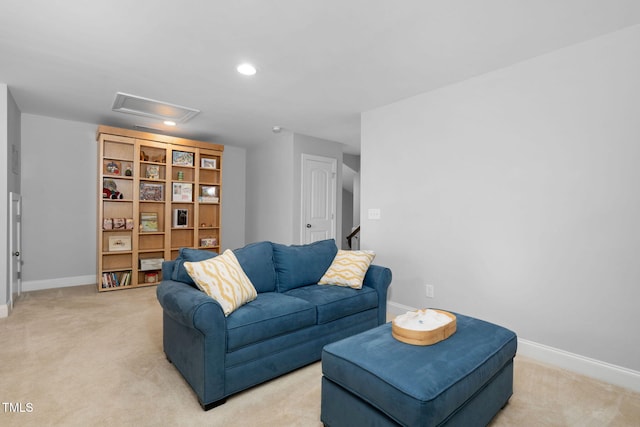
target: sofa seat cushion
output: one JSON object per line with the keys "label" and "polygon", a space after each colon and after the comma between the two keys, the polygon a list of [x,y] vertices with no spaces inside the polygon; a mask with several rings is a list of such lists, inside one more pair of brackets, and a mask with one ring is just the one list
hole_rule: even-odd
{"label": "sofa seat cushion", "polygon": [[309,285],[304,287],[294,289],[287,291],[284,295],[295,297],[307,301],[316,307],[317,315],[317,324],[324,324],[349,315],[375,308],[378,306],[378,296],[376,291],[372,288],[364,287],[361,289],[354,289],[346,287],[314,285]]}
{"label": "sofa seat cushion", "polygon": [[259,293],[256,299],[234,311],[227,319],[227,352],[231,352],[244,346],[310,326],[314,325],[316,320],[316,310],[314,305],[303,299],[274,292]]}

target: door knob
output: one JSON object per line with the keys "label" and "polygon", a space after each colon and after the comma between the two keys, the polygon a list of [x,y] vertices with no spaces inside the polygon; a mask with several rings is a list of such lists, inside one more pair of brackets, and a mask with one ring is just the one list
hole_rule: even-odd
{"label": "door knob", "polygon": [[20,252],[18,251],[17,251],[13,253],[13,256],[17,256],[16,257],[20,256]]}
{"label": "door knob", "polygon": [[306,228],[311,228],[312,227],[311,224],[306,224]]}

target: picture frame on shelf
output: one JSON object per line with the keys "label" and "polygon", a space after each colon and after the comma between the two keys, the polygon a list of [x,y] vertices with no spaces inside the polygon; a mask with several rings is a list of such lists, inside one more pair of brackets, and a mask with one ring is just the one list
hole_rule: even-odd
{"label": "picture frame on shelf", "polygon": [[146,183],[140,183],[140,200],[147,201],[164,201],[164,184]]}
{"label": "picture frame on shelf", "polygon": [[172,151],[172,164],[175,166],[189,166],[194,167],[194,153],[190,152],[178,151]]}
{"label": "picture frame on shelf", "polygon": [[193,202],[193,187],[191,183],[173,182],[172,201],[177,202]]}
{"label": "picture frame on shelf", "polygon": [[213,158],[201,158],[201,168],[210,169],[217,169],[217,159]]}
{"label": "picture frame on shelf", "polygon": [[200,193],[199,202],[204,203],[216,203],[219,201],[218,188],[217,186],[201,186]]}
{"label": "picture frame on shelf", "polygon": [[174,209],[173,222],[173,227],[176,228],[184,228],[188,227],[188,211],[187,209],[183,209],[177,208],[179,209]]}
{"label": "picture frame on shelf", "polygon": [[160,179],[160,166],[156,165],[146,165],[146,172],[145,174],[147,179]]}
{"label": "picture frame on shelf", "polygon": [[112,225],[114,230],[121,230],[126,229],[126,219],[124,218],[113,218],[112,221],[113,225]]}
{"label": "picture frame on shelf", "polygon": [[132,249],[131,244],[131,236],[109,236],[109,243],[108,247],[110,252],[123,251],[129,251]]}
{"label": "picture frame on shelf", "polygon": [[159,228],[158,221],[158,214],[154,212],[142,212],[140,215],[140,228],[142,232],[158,232]]}

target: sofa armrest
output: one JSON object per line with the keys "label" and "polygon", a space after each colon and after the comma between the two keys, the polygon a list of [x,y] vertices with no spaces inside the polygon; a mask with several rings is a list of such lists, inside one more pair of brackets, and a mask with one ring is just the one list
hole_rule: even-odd
{"label": "sofa armrest", "polygon": [[366,286],[375,289],[378,294],[378,324],[380,325],[386,323],[387,312],[387,292],[392,280],[392,274],[390,268],[374,265],[370,265],[369,269],[368,269],[363,282],[363,286]]}
{"label": "sofa armrest", "polygon": [[226,318],[219,303],[203,292],[184,283],[165,279],[157,286],[157,298],[165,313],[176,321],[190,328],[197,329],[206,336],[215,331],[226,331]]}

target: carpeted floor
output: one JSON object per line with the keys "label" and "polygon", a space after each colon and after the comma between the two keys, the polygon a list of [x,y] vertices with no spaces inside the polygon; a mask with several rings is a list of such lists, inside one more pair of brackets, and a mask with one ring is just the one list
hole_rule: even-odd
{"label": "carpeted floor", "polygon": [[[194,394],[176,370],[165,358],[161,346],[161,310],[155,298],[155,288],[144,288],[98,294],[93,285],[25,293],[19,298],[10,317],[0,320],[0,426],[128,426],[132,425],[213,426],[320,426],[320,363],[314,364],[229,398],[226,404],[207,412],[202,411]],[[492,422],[491,426],[640,426],[640,394],[551,367],[517,356],[515,366],[514,394],[509,403]]]}

